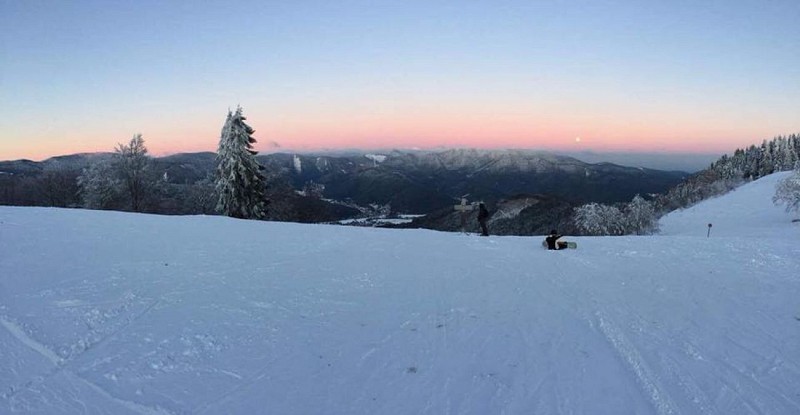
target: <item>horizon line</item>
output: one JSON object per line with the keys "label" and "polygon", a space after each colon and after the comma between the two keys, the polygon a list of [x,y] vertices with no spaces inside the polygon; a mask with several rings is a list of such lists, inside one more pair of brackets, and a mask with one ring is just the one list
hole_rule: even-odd
{"label": "horizon line", "polygon": [[[563,149],[519,147],[485,147],[463,146],[438,146],[425,148],[419,147],[391,147],[363,148],[359,147],[333,148],[305,149],[276,147],[258,151],[259,155],[290,153],[299,154],[378,153],[383,152],[387,153],[394,152],[441,152],[453,150],[473,150],[489,152],[496,151],[520,151],[536,153],[547,153],[556,155],[563,154],[608,155],[638,155],[693,156],[711,156],[720,157],[726,154],[732,154],[734,150],[722,153],[710,151],[652,150],[654,151],[634,150],[607,150],[585,149]],[[55,158],[82,155],[105,154],[113,154],[113,151],[83,151],[30,158],[25,157],[13,159],[0,160],[2,162],[26,161],[37,162],[42,162]],[[183,151],[172,151],[148,152],[153,158],[160,158],[183,154],[216,153],[216,150],[189,150]]]}

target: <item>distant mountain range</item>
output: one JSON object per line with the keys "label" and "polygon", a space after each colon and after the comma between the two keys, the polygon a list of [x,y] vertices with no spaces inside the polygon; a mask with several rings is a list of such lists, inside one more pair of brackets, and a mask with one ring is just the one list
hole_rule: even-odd
{"label": "distant mountain range", "polygon": [[[460,214],[453,209],[463,195],[471,202],[484,201],[492,212],[491,233],[525,235],[543,233],[554,227],[571,233],[573,208],[587,202],[628,202],[637,194],[644,195],[663,192],[683,181],[690,174],[680,171],[667,171],[629,167],[608,163],[586,163],[574,158],[541,152],[510,150],[499,151],[459,149],[436,152],[418,151],[393,151],[382,154],[296,154],[280,153],[257,156],[268,177],[268,196],[272,202],[270,219],[301,222],[330,222],[348,218],[397,213],[425,214],[409,223],[394,226],[456,231],[461,229]],[[55,157],[39,162],[24,160],[0,162],[0,204],[66,206],[78,206],[76,179],[82,169],[94,162],[110,158],[112,153],[92,153]],[[176,214],[207,213],[213,206],[193,206],[190,198],[179,196],[208,191],[207,187],[197,185],[212,176],[216,165],[215,152],[178,154],[154,159],[156,173],[172,186],[174,200],[162,204],[151,212]],[[466,227],[472,232],[478,226],[471,215]],[[62,179],[53,190],[52,179],[38,180],[56,175]],[[42,194],[49,194],[50,200],[62,200],[61,204],[48,201]],[[50,189],[43,192],[41,186],[50,184]]]}
{"label": "distant mountain range", "polygon": [[627,167],[606,163],[589,164],[574,158],[539,152],[512,150],[495,151],[466,149],[437,152],[411,152],[395,151],[384,154],[365,154],[345,156],[274,154],[258,157],[268,171],[275,172],[290,181],[295,188],[301,188],[305,183],[312,182],[325,185],[325,198],[353,201],[357,204],[391,204],[393,210],[411,213],[425,213],[451,206],[461,195],[468,195],[469,200],[481,200],[491,203],[517,196],[541,194],[553,196],[575,203],[629,201],[634,195],[662,192],[682,181],[689,173]]}

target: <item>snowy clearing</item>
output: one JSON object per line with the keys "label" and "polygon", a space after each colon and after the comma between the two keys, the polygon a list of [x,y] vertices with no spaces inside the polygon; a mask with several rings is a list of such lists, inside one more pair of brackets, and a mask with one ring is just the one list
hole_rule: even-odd
{"label": "snowy clearing", "polygon": [[[730,194],[663,218],[663,236],[574,238],[580,249],[557,252],[540,249],[541,238],[476,236],[420,230],[399,230],[244,221],[218,217],[174,217],[80,210],[0,207],[0,413],[77,414],[795,414],[800,413],[800,226],[770,200],[778,174],[747,185]],[[709,221],[714,224],[710,238],[705,238]]]}

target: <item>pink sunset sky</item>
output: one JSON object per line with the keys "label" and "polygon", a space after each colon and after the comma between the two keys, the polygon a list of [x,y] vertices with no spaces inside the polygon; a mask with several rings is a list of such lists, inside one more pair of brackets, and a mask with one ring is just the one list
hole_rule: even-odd
{"label": "pink sunset sky", "polygon": [[800,1],[762,2],[739,0],[716,5],[677,1],[651,5],[640,2],[435,2],[243,2],[235,9],[222,2],[143,2],[123,5],[101,2],[4,2],[0,14],[3,65],[0,74],[0,160],[25,158],[39,160],[58,155],[109,150],[141,132],[152,155],[215,150],[227,110],[242,105],[261,152],[339,150],[438,149],[451,147],[516,148],[561,151],[699,153],[722,154],[772,137],[800,132],[800,29],[796,23]]}

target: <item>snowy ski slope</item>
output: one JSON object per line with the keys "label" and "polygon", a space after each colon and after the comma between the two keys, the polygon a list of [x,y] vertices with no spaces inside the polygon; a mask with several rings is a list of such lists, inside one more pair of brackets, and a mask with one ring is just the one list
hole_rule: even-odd
{"label": "snowy ski slope", "polygon": [[[800,225],[770,201],[777,174],[747,185],[735,192],[663,218],[663,236],[567,238],[579,242],[579,249],[560,252],[541,250],[539,237],[480,237],[420,230],[393,230],[243,221],[219,217],[173,217],[79,210],[0,207],[0,413],[58,414],[800,414]],[[705,238],[708,222],[715,224],[710,238]]]}

